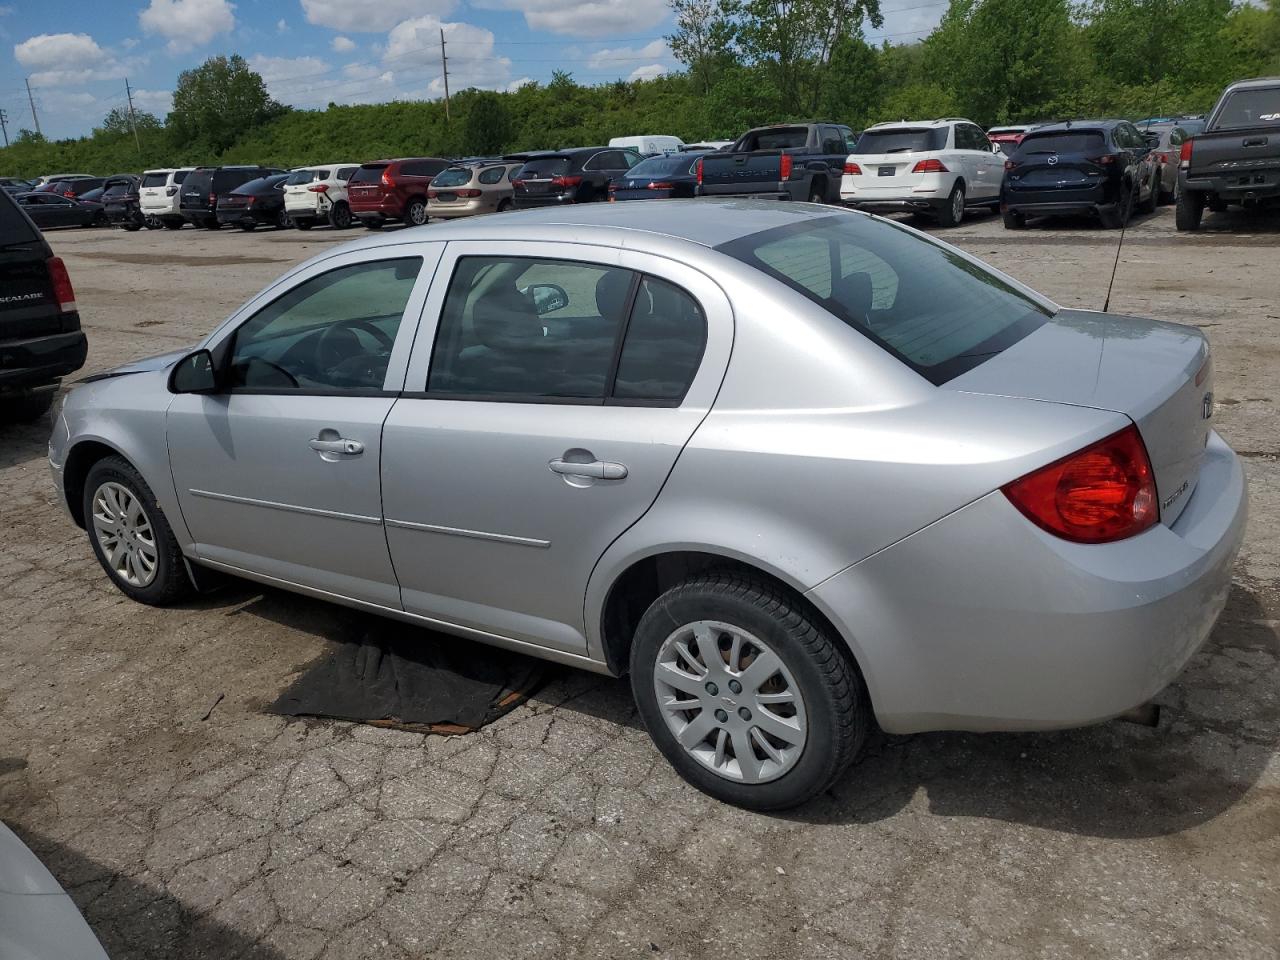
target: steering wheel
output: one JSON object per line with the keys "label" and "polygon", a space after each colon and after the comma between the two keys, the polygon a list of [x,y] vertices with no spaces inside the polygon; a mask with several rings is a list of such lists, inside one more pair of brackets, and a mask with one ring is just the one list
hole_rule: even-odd
{"label": "steering wheel", "polygon": [[353,327],[360,329],[371,335],[389,357],[394,342],[391,337],[374,325],[371,318],[357,318],[332,324],[324,329],[316,342],[316,364],[320,370],[329,371],[353,359],[359,358],[363,359],[360,341],[353,331]]}

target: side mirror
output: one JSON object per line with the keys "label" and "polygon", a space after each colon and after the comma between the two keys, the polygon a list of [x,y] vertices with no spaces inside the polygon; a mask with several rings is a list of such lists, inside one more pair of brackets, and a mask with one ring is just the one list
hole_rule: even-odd
{"label": "side mirror", "polygon": [[564,288],[553,283],[534,284],[525,291],[532,299],[536,311],[539,316],[562,309],[569,305],[569,297]]}
{"label": "side mirror", "polygon": [[1160,138],[1157,134],[1145,134],[1144,139],[1147,150],[1154,150],[1159,146]]}
{"label": "side mirror", "polygon": [[991,150],[993,154],[999,155],[1003,154],[1002,144],[998,142],[992,142],[991,146]]}
{"label": "side mirror", "polygon": [[177,394],[207,394],[216,392],[218,388],[216,370],[210,350],[202,349],[194,352],[181,359],[172,369],[168,383],[169,392]]}

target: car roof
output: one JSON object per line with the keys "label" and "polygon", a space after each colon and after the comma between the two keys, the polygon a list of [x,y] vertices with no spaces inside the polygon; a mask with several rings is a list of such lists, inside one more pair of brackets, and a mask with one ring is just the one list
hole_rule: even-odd
{"label": "car roof", "polygon": [[1280,76],[1273,76],[1271,77],[1262,77],[1245,79],[1234,82],[1229,85],[1228,89],[1234,90],[1241,89],[1252,89],[1262,87],[1269,87],[1280,83]]}
{"label": "car roof", "polygon": [[1033,132],[1036,134],[1055,133],[1078,130],[1093,131],[1109,130],[1130,121],[1118,119],[1099,119],[1093,120],[1086,119],[1057,122],[1037,127]]}
{"label": "car roof", "polygon": [[955,123],[973,123],[966,118],[952,117],[916,121],[906,120],[878,123],[866,128],[863,132],[901,129],[918,129],[950,126]]}

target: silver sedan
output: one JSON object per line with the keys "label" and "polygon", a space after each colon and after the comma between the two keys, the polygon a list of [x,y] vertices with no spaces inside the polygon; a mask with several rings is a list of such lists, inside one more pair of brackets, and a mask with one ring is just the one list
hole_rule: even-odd
{"label": "silver sedan", "polygon": [[112,581],[138,602],[171,604],[224,572],[605,674],[629,674],[640,712],[658,748],[692,784],[726,801],[763,810],[798,804],[828,787],[854,759],[874,723],[889,731],[1050,729],[1098,722],[1144,703],[1174,678],[1205,639],[1224,604],[1246,520],[1245,486],[1239,460],[1211,427],[1213,378],[1207,339],[1194,328],[1063,308],[954,248],[893,221],[817,205],[715,200],[602,205],[489,218],[365,239],[327,251],[287,273],[218,326],[194,351],[144,360],[91,378],[70,392],[56,423],[49,456],[59,493]]}

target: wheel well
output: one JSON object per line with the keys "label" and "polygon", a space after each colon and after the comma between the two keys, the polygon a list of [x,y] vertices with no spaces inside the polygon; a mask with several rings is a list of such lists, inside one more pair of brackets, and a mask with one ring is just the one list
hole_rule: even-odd
{"label": "wheel well", "polygon": [[955,188],[955,186],[959,186],[965,189],[967,194],[967,184],[966,184],[963,176],[957,176],[957,177],[953,184],[953,191]]}
{"label": "wheel well", "polygon": [[815,622],[825,629],[860,675],[861,671],[842,634],[822,612],[798,590],[779,578],[746,562],[714,554],[692,551],[680,551],[660,554],[637,561],[616,579],[606,598],[601,623],[604,655],[608,668],[618,676],[627,672],[631,645],[640,619],[655,600],[670,587],[707,570],[732,570],[766,582],[783,592]]}
{"label": "wheel well", "polygon": [[83,528],[86,524],[83,510],[84,486],[89,472],[94,464],[107,457],[119,455],[115,449],[105,444],[94,441],[85,441],[75,445],[68,453],[63,472],[64,495],[70,512],[76,523]]}
{"label": "wheel well", "polygon": [[811,192],[820,186],[823,195],[825,198],[827,192],[828,182],[826,176],[822,175],[815,175],[812,180],[810,193]]}

